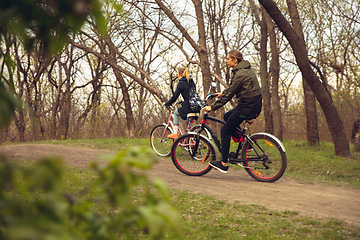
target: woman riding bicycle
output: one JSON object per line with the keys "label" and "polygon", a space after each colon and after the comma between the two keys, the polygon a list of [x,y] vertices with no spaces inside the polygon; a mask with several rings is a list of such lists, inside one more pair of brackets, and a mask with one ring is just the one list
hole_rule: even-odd
{"label": "woman riding bicycle", "polygon": [[178,138],[179,121],[179,117],[180,117],[184,120],[186,120],[187,116],[188,113],[192,112],[189,103],[189,96],[190,96],[189,92],[192,87],[196,87],[194,81],[190,78],[190,74],[188,68],[181,68],[178,70],[178,74],[179,82],[175,91],[173,95],[170,99],[170,100],[163,104],[167,107],[171,105],[176,101],[180,94],[181,94],[184,100],[182,104],[182,107],[179,108],[174,111],[174,131],[173,133],[168,135],[169,136],[166,137],[175,139]]}
{"label": "woman riding bicycle", "polygon": [[227,166],[230,147],[230,141],[235,129],[246,119],[250,116],[256,116],[261,112],[262,104],[262,98],[260,86],[255,73],[251,68],[249,61],[244,60],[241,52],[237,50],[231,50],[227,56],[226,61],[229,68],[233,68],[231,80],[229,87],[222,92],[216,93],[218,100],[210,106],[204,107],[201,112],[205,111],[209,112],[214,111],[225,105],[234,95],[236,96],[237,106],[233,109],[224,114],[225,123],[221,129],[222,155],[222,161],[211,161],[210,165],[216,169],[224,173],[228,172],[228,166]]}

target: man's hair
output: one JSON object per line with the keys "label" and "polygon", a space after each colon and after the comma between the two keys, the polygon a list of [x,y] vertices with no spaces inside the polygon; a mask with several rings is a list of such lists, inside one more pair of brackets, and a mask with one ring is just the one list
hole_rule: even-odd
{"label": "man's hair", "polygon": [[233,59],[237,59],[238,63],[242,61],[243,60],[243,56],[241,52],[238,50],[234,50],[236,49],[232,50],[228,53],[229,57]]}

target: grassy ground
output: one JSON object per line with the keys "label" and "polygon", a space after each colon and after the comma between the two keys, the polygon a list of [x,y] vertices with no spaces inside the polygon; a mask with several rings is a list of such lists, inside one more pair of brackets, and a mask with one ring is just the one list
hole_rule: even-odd
{"label": "grassy ground", "polygon": [[[246,205],[239,203],[226,203],[226,210],[220,206],[224,203],[213,197],[172,190],[171,206],[176,209],[181,217],[181,235],[170,232],[166,234],[165,239],[287,239],[360,239],[360,229],[348,225],[336,219],[332,219],[325,221],[308,216],[300,216],[297,212],[289,211],[269,211],[265,207],[257,205]],[[360,188],[360,156],[354,153],[352,159],[346,159],[335,156],[332,144],[322,143],[315,147],[309,147],[306,142],[296,141],[283,141],[287,151],[288,165],[285,175],[303,182],[310,183],[314,182],[358,189]],[[93,148],[97,149],[120,150],[129,145],[149,146],[149,139],[119,139],[78,140],[54,141],[40,142],[62,145]],[[94,178],[94,173],[88,170],[79,170],[68,167],[65,170],[65,178],[68,179],[66,188],[70,193],[79,197],[96,199],[96,196],[91,194],[82,196],[84,186],[89,185]],[[136,231],[131,239],[147,239],[146,235]],[[108,211],[107,206],[97,205],[96,207],[101,211]],[[130,236],[119,236],[119,239],[125,239]]]}

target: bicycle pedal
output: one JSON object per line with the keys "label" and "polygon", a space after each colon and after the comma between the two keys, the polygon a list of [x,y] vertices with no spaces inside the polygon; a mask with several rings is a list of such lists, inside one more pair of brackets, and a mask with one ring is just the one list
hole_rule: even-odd
{"label": "bicycle pedal", "polygon": [[238,164],[237,159],[230,159],[229,157],[229,163],[232,164],[237,164],[237,162]]}

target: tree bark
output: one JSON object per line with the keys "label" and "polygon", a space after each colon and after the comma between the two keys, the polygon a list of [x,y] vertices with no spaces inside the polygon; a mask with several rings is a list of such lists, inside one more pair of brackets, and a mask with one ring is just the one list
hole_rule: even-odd
{"label": "tree bark", "polygon": [[207,48],[206,43],[206,36],[204,20],[202,5],[202,0],[192,0],[193,3],[195,7],[195,13],[196,11],[198,29],[199,41],[199,46],[197,49],[200,61],[200,65],[202,72],[203,81],[204,87],[204,97],[207,92],[210,86],[211,82],[211,77],[210,64],[208,58]]}
{"label": "tree bark", "polygon": [[[20,143],[21,142],[25,142],[25,129],[26,131],[25,117],[24,110],[22,109],[17,110],[14,115],[14,120],[16,128],[18,133]],[[16,69],[18,84],[17,88],[17,92],[16,94],[19,99],[22,99],[24,94],[24,81],[21,81],[20,71],[19,67],[20,61],[18,54],[19,45],[17,45],[16,40],[15,38],[14,43],[14,45],[16,49],[15,52],[15,59],[17,63],[17,69]],[[13,77],[11,72],[9,70],[9,75],[11,78]]]}
{"label": "tree bark", "polygon": [[268,32],[265,17],[266,12],[262,7],[262,18],[260,21],[261,32],[260,49],[260,70],[261,88],[263,99],[263,109],[265,120],[265,132],[273,134],[273,125],[272,114],[271,99],[269,79],[269,76],[267,70],[267,40]]}
{"label": "tree bark", "polygon": [[306,80],[303,79],[303,89],[304,93],[305,109],[307,129],[307,142],[312,146],[318,143],[319,143],[320,137],[319,138],[318,121],[317,114],[316,99],[314,94],[309,86],[306,81]]}
{"label": "tree bark", "polygon": [[[319,142],[319,138],[318,123],[317,114],[316,99],[311,89],[303,77],[303,89],[304,95],[305,109],[307,128],[307,140],[310,145],[314,145]],[[294,30],[300,39],[300,45],[301,43],[306,50],[306,45],[304,35],[302,30],[302,26],[295,1],[293,0],[287,0],[288,7],[291,20]]]}
{"label": "tree bark", "polygon": [[117,80],[121,87],[122,91],[125,108],[126,121],[127,125],[128,133],[129,138],[134,138],[136,137],[135,130],[135,122],[133,114],[132,109],[129,92],[128,93],[128,88],[122,76],[121,72],[115,69],[113,69]]}
{"label": "tree bark", "polygon": [[283,125],[279,93],[279,74],[280,70],[279,57],[279,51],[277,47],[277,42],[275,30],[275,24],[271,21],[270,17],[265,10],[264,16],[265,18],[270,39],[271,57],[271,62],[269,71],[269,75],[271,80],[271,102],[272,110],[273,130],[273,134],[277,137],[282,141],[283,139]]}
{"label": "tree bark", "polygon": [[329,93],[311,67],[307,54],[306,48],[301,44],[299,44],[300,39],[294,30],[272,0],[259,0],[271,17],[288,40],[292,48],[299,68],[305,78],[306,81],[314,93],[323,111],[328,124],[328,127],[334,143],[335,150],[335,154],[340,156],[347,157],[351,157],[349,145],[343,125],[336,108]]}

